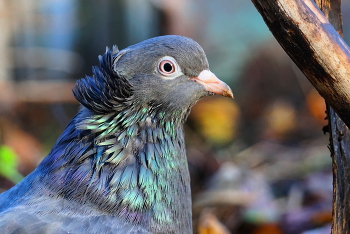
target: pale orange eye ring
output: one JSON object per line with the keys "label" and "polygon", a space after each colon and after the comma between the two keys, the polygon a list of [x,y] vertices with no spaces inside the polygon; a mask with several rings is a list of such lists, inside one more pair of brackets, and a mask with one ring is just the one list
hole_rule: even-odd
{"label": "pale orange eye ring", "polygon": [[175,64],[172,61],[168,60],[163,60],[163,61],[159,63],[159,68],[158,68],[160,73],[164,75],[169,75],[175,72],[176,68]]}

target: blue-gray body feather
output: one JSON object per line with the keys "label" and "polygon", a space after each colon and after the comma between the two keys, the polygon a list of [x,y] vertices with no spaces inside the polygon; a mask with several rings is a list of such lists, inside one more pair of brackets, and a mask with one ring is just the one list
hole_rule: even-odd
{"label": "blue-gray body feather", "polygon": [[[192,233],[190,184],[184,144],[183,125],[191,107],[199,98],[209,94],[200,84],[190,81],[188,77],[195,75],[208,67],[204,53],[197,43],[187,38],[176,36],[168,36],[149,40],[120,51],[114,48],[98,58],[101,66],[93,68],[93,76],[79,80],[73,91],[75,97],[83,105],[78,114],[73,118],[48,155],[35,170],[16,186],[0,195],[0,234],[45,233],[87,233],[124,233]],[[154,73],[154,68],[160,57],[170,55],[177,60],[181,67],[183,75],[173,80],[167,80]]]}

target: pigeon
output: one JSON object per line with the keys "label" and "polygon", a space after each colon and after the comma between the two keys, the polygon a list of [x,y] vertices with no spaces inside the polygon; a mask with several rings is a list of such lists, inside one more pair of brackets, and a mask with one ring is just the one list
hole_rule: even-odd
{"label": "pigeon", "polygon": [[35,170],[14,187],[0,195],[0,229],[2,234],[62,234],[153,233],[192,233],[192,225],[190,179],[186,157],[183,126],[192,106],[202,97],[216,94],[228,97],[233,97],[231,89],[211,72],[204,51],[198,43],[186,37],[174,35],[168,35],[149,39],[119,51],[115,45],[111,49],[107,47],[105,54],[99,57],[99,65],[92,68],[93,75],[78,80],[72,92],[81,105],[77,114],[70,122],[49,153]]}

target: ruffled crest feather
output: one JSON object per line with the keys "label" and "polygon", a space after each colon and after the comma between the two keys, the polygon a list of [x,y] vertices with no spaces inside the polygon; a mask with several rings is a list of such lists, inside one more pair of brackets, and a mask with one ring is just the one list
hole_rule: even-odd
{"label": "ruffled crest feather", "polygon": [[120,106],[132,95],[132,87],[126,78],[118,75],[113,69],[114,58],[118,55],[119,51],[117,47],[115,46],[111,49],[107,47],[104,55],[98,57],[100,65],[92,68],[93,76],[86,76],[85,78],[78,80],[73,90],[73,94],[78,101],[85,107],[98,113],[107,113]]}

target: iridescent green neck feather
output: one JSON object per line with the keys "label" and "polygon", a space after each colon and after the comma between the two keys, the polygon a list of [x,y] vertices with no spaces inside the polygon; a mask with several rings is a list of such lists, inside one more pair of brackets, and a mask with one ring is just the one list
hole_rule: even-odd
{"label": "iridescent green neck feather", "polygon": [[[61,139],[58,145],[68,142],[67,149],[54,160],[67,162],[56,168],[51,167],[47,177],[50,182],[50,177],[61,177],[64,182],[64,187],[53,187],[68,197],[73,197],[78,200],[90,202],[93,206],[100,210],[135,223],[148,223],[150,227],[171,229],[175,230],[185,225],[186,230],[191,230],[191,206],[189,180],[182,125],[183,119],[164,119],[165,114],[161,112],[150,113],[143,108],[135,110],[130,108],[123,111],[107,114],[94,114],[87,110],[82,110],[71,124],[80,134],[73,139]],[[79,149],[73,149],[76,145],[80,145]],[[55,155],[54,149],[52,155]]]}

